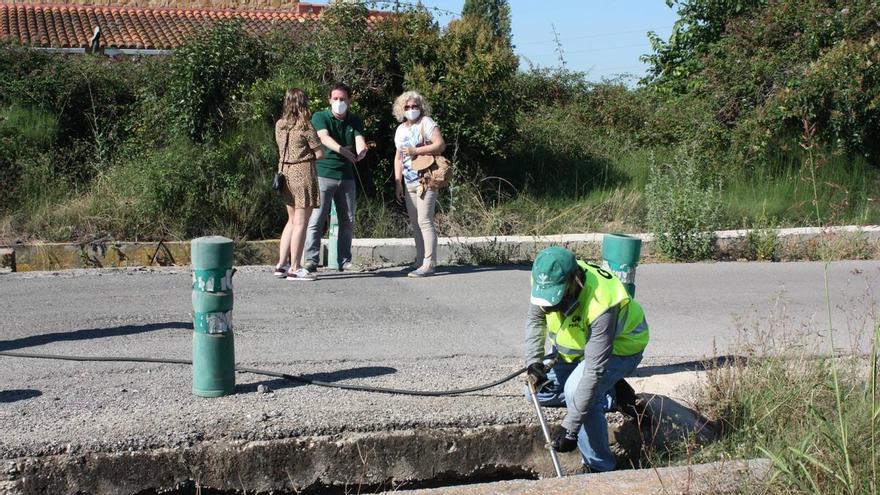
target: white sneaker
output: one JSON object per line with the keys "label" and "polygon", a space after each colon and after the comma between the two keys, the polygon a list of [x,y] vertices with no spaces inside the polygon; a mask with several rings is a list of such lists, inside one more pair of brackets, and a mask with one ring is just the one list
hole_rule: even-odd
{"label": "white sneaker", "polygon": [[278,278],[284,278],[287,276],[287,272],[289,271],[290,266],[289,264],[286,264],[282,265],[276,265],[275,269],[274,270],[273,275]]}
{"label": "white sneaker", "polygon": [[304,268],[300,268],[294,272],[288,272],[285,280],[292,281],[315,281],[318,277],[313,273],[311,273]]}

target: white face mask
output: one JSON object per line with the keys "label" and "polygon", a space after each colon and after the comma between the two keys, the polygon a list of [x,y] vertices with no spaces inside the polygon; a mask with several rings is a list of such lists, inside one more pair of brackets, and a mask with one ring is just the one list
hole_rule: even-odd
{"label": "white face mask", "polygon": [[338,115],[342,115],[346,113],[347,109],[347,103],[342,100],[333,100],[331,103],[331,108],[333,112]]}
{"label": "white face mask", "polygon": [[405,118],[411,121],[414,121],[419,118],[420,114],[420,110],[418,109],[412,109],[404,111]]}

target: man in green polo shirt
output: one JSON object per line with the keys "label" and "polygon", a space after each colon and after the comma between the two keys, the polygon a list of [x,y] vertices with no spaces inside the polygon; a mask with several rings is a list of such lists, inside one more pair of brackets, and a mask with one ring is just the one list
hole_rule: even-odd
{"label": "man in green polo shirt", "polygon": [[354,164],[365,157],[367,150],[363,122],[360,117],[348,111],[351,93],[349,87],[342,83],[336,83],[329,93],[330,108],[314,113],[311,120],[323,145],[324,157],[316,162],[320,199],[320,206],[314,209],[310,217],[305,243],[303,267],[312,272],[317,269],[320,252],[320,242],[326,219],[331,209],[331,202],[335,202],[339,226],[337,250],[339,262],[338,270],[355,270],[356,266],[352,264],[352,250],[351,250],[356,202],[356,189]]}

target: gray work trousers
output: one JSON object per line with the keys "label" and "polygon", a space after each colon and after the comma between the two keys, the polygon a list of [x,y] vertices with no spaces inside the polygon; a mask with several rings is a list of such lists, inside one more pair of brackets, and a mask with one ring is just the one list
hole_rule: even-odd
{"label": "gray work trousers", "polygon": [[329,267],[336,269],[353,259],[351,250],[356,202],[356,185],[354,179],[334,179],[318,177],[318,182],[320,193],[320,205],[313,210],[308,223],[304,249],[304,261],[318,264],[321,246],[321,236],[331,208],[331,202],[335,202],[339,228],[337,246],[338,267]]}

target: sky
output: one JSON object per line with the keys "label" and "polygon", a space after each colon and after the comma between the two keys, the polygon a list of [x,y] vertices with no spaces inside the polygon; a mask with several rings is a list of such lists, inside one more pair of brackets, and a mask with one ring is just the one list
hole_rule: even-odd
{"label": "sky", "polygon": [[[529,69],[529,63],[543,67],[560,67],[560,58],[554,38],[554,27],[557,34],[567,69],[586,72],[590,80],[597,81],[623,74],[632,74],[637,79],[645,75],[647,66],[639,60],[640,55],[652,52],[646,33],[651,30],[667,41],[677,16],[664,0],[510,0],[513,42],[522,69]],[[436,19],[444,28],[450,19],[460,16],[464,0],[422,0],[422,4],[431,9]]]}

